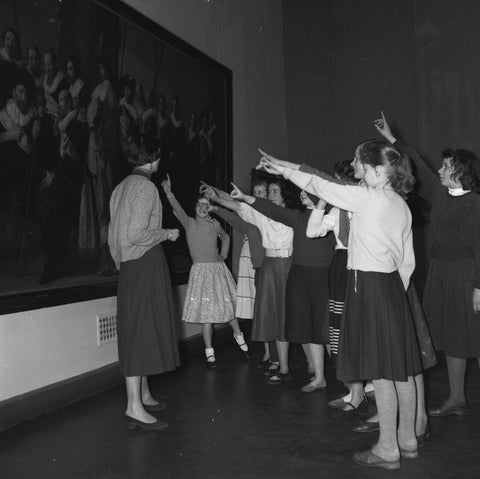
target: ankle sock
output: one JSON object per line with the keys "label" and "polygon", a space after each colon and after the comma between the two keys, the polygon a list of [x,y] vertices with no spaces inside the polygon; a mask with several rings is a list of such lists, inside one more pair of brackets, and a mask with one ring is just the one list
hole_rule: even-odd
{"label": "ankle sock", "polygon": [[208,362],[213,362],[215,361],[215,357],[214,348],[205,348],[205,354]]}
{"label": "ankle sock", "polygon": [[238,335],[234,333],[234,338],[237,343],[243,352],[244,351],[248,351],[248,346],[245,341],[243,333],[242,332]]}

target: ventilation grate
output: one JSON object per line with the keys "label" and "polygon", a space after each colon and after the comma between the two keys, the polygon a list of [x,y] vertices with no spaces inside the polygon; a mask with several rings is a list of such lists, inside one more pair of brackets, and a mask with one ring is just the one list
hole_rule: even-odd
{"label": "ventilation grate", "polygon": [[109,312],[96,315],[97,321],[97,344],[98,346],[112,342],[117,340],[117,335],[116,323],[117,319],[117,312]]}

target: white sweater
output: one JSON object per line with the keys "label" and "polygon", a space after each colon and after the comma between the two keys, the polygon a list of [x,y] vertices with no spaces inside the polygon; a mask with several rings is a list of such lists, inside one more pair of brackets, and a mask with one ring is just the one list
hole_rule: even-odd
{"label": "white sweater", "polygon": [[391,189],[385,188],[371,188],[354,185],[342,185],[327,181],[317,176],[288,168],[284,168],[283,175],[302,189],[318,196],[336,207],[352,212],[351,225],[348,249],[348,259],[347,268],[356,270],[382,272],[388,273],[398,270],[406,290],[415,267],[415,258],[413,248],[411,224],[411,213],[405,201],[395,192]]}

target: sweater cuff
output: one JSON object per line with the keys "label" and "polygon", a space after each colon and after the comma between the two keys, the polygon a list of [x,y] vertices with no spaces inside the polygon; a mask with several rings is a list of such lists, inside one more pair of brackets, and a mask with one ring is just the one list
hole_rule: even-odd
{"label": "sweater cuff", "polygon": [[322,230],[323,221],[325,210],[314,209],[311,213],[310,217],[307,224],[306,235],[309,238],[316,238],[321,236]]}

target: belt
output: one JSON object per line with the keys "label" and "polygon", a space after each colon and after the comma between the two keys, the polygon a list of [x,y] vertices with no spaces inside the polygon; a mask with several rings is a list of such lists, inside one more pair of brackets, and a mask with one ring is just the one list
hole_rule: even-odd
{"label": "belt", "polygon": [[286,248],[282,249],[266,249],[265,252],[267,257],[286,258],[290,257],[292,253],[292,248]]}

